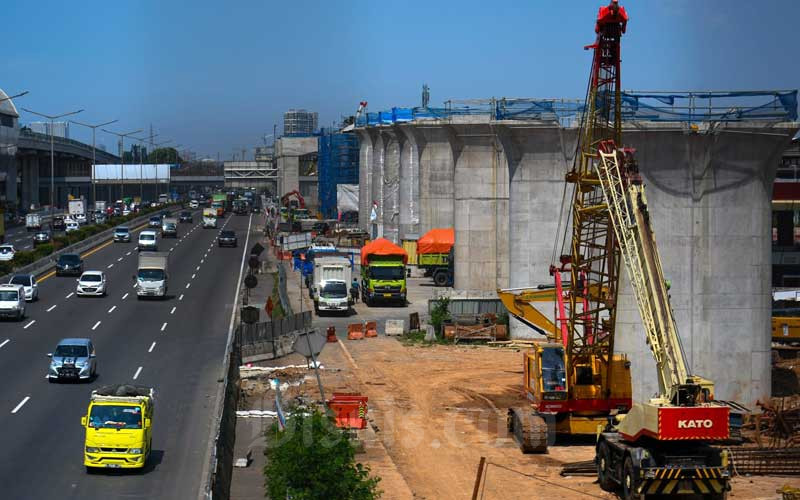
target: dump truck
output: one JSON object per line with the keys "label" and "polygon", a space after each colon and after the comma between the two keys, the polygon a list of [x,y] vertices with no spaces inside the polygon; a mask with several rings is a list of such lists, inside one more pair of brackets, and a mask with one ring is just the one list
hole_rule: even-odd
{"label": "dump truck", "polygon": [[146,252],[139,255],[137,275],[135,277],[137,298],[148,297],[158,297],[165,298],[168,290],[168,261],[169,253],[165,252]]}
{"label": "dump truck", "polygon": [[361,248],[361,294],[365,303],[370,307],[377,302],[382,301],[398,303],[405,306],[407,297],[406,266],[409,257],[404,249],[383,238],[377,238]]}
{"label": "dump truck", "polygon": [[88,473],[100,468],[143,468],[152,450],[152,422],[154,411],[154,390],[149,387],[119,384],[102,387],[92,391],[86,412],[81,418],[81,425],[85,430],[84,451],[84,464]]}
{"label": "dump truck", "polygon": [[323,254],[313,259],[313,274],[312,295],[315,311],[319,316],[321,312],[341,312],[347,314],[354,301],[350,293],[350,289],[352,278],[352,264],[349,258],[344,256],[327,256]]}
{"label": "dump truck", "polygon": [[454,242],[455,234],[453,228],[443,229],[437,228],[429,231],[420,238],[417,243],[417,266],[425,271],[425,276],[433,277],[436,286],[452,286],[454,277]]}

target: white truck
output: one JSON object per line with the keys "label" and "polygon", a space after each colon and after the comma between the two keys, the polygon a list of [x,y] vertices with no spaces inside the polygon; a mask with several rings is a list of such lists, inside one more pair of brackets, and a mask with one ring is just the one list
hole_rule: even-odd
{"label": "white truck", "polygon": [[217,222],[216,211],[212,208],[205,208],[203,211],[202,228],[217,228]]}
{"label": "white truck", "polygon": [[106,212],[107,206],[106,201],[96,201],[94,206],[94,210],[97,212],[98,211],[103,213],[104,215]]}
{"label": "white truck", "polygon": [[31,231],[37,231],[41,230],[42,225],[41,224],[41,216],[38,214],[26,214],[26,230],[30,232]]}
{"label": "white truck", "polygon": [[136,288],[137,298],[148,297],[158,297],[165,298],[168,290],[168,261],[169,253],[165,252],[148,252],[139,254],[138,270],[137,274],[134,278],[136,282]]}
{"label": "white truck", "polygon": [[351,261],[345,256],[318,256],[314,258],[313,282],[312,289],[315,311],[318,315],[323,312],[341,312],[347,314],[354,301],[350,293],[350,289],[352,277],[352,270]]}
{"label": "white truck", "polygon": [[81,214],[85,215],[87,212],[86,207],[86,203],[85,199],[82,198],[78,199],[68,200],[68,212],[73,219],[77,219],[76,215]]}

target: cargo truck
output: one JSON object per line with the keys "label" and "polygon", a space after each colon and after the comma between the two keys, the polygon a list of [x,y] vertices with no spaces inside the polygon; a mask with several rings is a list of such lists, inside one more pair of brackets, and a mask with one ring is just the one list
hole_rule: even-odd
{"label": "cargo truck", "polygon": [[315,312],[319,315],[323,312],[340,312],[347,314],[354,301],[349,292],[352,279],[352,265],[349,258],[342,256],[323,256],[324,254],[313,259],[313,274],[312,297],[314,301]]}
{"label": "cargo truck", "polygon": [[164,238],[170,237],[177,238],[178,234],[178,219],[174,217],[165,217],[162,219],[161,232],[161,237]]}
{"label": "cargo truck", "polygon": [[217,221],[216,210],[213,208],[205,208],[203,211],[202,228],[217,228]]}
{"label": "cargo truck", "polygon": [[92,391],[88,407],[81,419],[81,425],[85,430],[84,451],[84,464],[88,474],[99,468],[144,468],[152,450],[152,422],[154,411],[154,390],[148,387],[118,384],[102,387]]}
{"label": "cargo truck", "polygon": [[138,269],[136,277],[134,276],[136,287],[137,298],[148,297],[158,297],[165,298],[168,290],[168,261],[169,253],[165,252],[146,252],[139,255]]}
{"label": "cargo truck", "polygon": [[71,217],[76,220],[78,219],[77,215],[82,214],[84,217],[87,213],[87,207],[85,199],[82,198],[78,199],[68,200],[68,212]]}
{"label": "cargo truck", "polygon": [[407,297],[406,267],[408,256],[404,249],[383,238],[378,238],[361,248],[361,294],[365,303],[370,306],[380,301],[392,302],[405,306]]}
{"label": "cargo truck", "polygon": [[228,195],[223,193],[220,193],[212,195],[212,201],[211,208],[215,209],[217,217],[221,217],[224,216],[227,208]]}
{"label": "cargo truck", "polygon": [[432,229],[420,238],[417,243],[417,266],[425,271],[425,276],[432,276],[436,286],[453,286],[454,266],[454,229]]}
{"label": "cargo truck", "polygon": [[37,231],[41,230],[41,216],[38,214],[26,214],[26,229],[28,232],[33,231]]}

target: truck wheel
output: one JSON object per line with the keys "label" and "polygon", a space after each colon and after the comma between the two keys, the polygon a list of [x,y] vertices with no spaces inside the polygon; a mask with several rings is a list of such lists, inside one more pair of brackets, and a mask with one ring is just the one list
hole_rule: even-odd
{"label": "truck wheel", "polygon": [[597,475],[600,488],[606,491],[614,491],[615,487],[615,484],[611,476],[611,456],[608,444],[603,440],[598,446],[595,459],[597,468]]}
{"label": "truck wheel", "polygon": [[635,474],[632,459],[628,455],[624,461],[622,478],[623,500],[641,500],[642,496],[637,493],[638,487],[638,479]]}
{"label": "truck wheel", "polygon": [[434,276],[434,282],[436,286],[446,286],[448,279],[447,273],[442,271],[438,271]]}

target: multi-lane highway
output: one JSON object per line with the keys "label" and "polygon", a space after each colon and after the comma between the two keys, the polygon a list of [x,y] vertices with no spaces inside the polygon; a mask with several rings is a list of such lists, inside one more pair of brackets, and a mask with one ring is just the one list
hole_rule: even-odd
{"label": "multi-lane highway", "polygon": [[36,233],[27,231],[26,226],[14,226],[16,227],[7,228],[5,236],[5,244],[12,244],[16,250],[31,250],[33,247],[33,235]]}
{"label": "multi-lane highway", "polygon": [[[0,498],[31,499],[196,498],[212,423],[212,408],[244,257],[248,231],[256,225],[253,217],[231,216],[221,220],[219,230],[201,229],[198,213],[193,224],[181,224],[178,239],[159,240],[160,251],[170,251],[168,300],[138,301],[132,284],[137,264],[136,237],[132,243],[110,243],[85,254],[85,268],[106,271],[110,285],[106,298],[79,298],[74,294],[75,278],[47,276],[40,283],[40,301],[30,304],[24,322],[0,322]],[[84,434],[79,420],[86,410],[90,391],[100,385],[127,382],[155,387],[156,395],[152,457],[143,472],[86,474],[82,460]],[[50,384],[45,378],[49,352],[64,337],[90,337],[97,350],[98,378],[87,384]],[[235,230],[239,239],[239,248],[217,248],[216,237],[222,228]]]}

